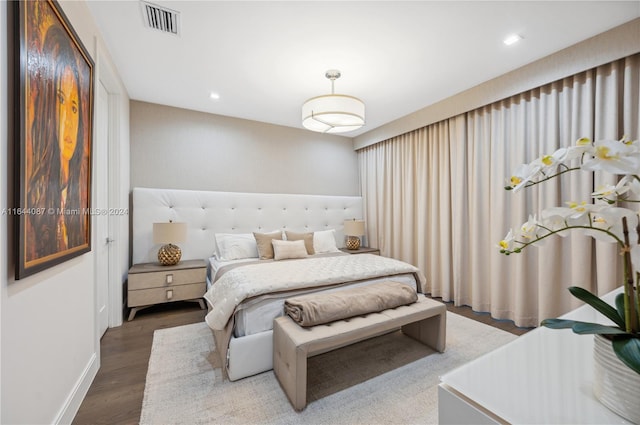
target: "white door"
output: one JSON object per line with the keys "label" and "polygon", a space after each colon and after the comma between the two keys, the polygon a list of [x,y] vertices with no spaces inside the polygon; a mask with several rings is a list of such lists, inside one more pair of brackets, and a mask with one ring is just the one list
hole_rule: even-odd
{"label": "white door", "polygon": [[95,209],[92,216],[94,223],[95,235],[94,240],[96,268],[97,318],[98,336],[102,337],[109,325],[109,257],[110,246],[108,204],[109,196],[109,151],[108,147],[109,141],[109,105],[108,94],[101,81],[97,86],[96,131],[96,137],[93,148],[94,182]]}

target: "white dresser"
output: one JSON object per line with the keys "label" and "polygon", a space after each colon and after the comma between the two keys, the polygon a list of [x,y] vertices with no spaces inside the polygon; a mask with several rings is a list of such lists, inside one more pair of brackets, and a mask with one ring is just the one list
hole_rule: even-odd
{"label": "white dresser", "polygon": [[[593,368],[593,335],[575,335],[571,330],[554,330],[542,327],[531,331],[508,344],[460,367],[442,376],[438,391],[439,424],[486,424],[501,423],[524,424],[619,424],[629,423],[597,401],[592,392]],[[609,323],[607,319],[588,306],[583,306],[562,317],[568,319]],[[603,297],[612,305],[613,299],[621,288]]]}

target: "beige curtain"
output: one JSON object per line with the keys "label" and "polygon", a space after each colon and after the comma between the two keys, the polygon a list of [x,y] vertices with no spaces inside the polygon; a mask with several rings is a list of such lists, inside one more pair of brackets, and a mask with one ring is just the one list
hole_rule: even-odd
{"label": "beige curtain", "polygon": [[380,248],[382,254],[412,263],[426,273],[430,294],[459,305],[468,305],[477,311],[491,312],[494,318],[514,320],[518,326],[537,326],[540,320],[567,312],[580,304],[566,290],[574,284],[602,294],[619,286],[622,277],[612,271],[610,264],[620,261],[614,245],[594,241],[578,234],[548,240],[543,247],[526,249],[522,254],[507,256],[500,254],[496,245],[511,227],[519,227],[531,215],[551,206],[561,206],[566,201],[588,201],[595,185],[611,176],[577,172],[516,194],[503,189],[515,166],[574,143],[579,137],[618,138],[625,134],[634,139],[640,138],[640,54],[632,56],[388,140],[358,151],[364,207],[370,245]]}

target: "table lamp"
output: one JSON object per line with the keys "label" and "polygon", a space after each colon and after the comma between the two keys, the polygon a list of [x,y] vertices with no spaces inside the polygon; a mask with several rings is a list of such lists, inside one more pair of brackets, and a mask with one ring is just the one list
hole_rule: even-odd
{"label": "table lamp", "polygon": [[344,234],[348,236],[346,243],[347,249],[352,250],[358,250],[360,247],[360,236],[365,235],[365,225],[364,220],[358,220],[354,219],[352,220],[346,220],[344,223]]}
{"label": "table lamp", "polygon": [[183,242],[186,240],[187,228],[187,224],[182,222],[174,222],[170,221],[167,223],[153,223],[153,240],[155,244],[165,244],[158,250],[158,259],[161,265],[169,266],[177,264],[180,260],[181,256],[181,249],[176,245],[173,244]]}

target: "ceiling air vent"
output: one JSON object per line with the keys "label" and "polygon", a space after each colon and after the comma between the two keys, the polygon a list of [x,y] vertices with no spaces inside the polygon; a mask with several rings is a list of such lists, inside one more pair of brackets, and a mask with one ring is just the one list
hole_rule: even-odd
{"label": "ceiling air vent", "polygon": [[175,35],[179,35],[179,12],[150,3],[142,1],[141,4],[144,22],[147,27]]}

